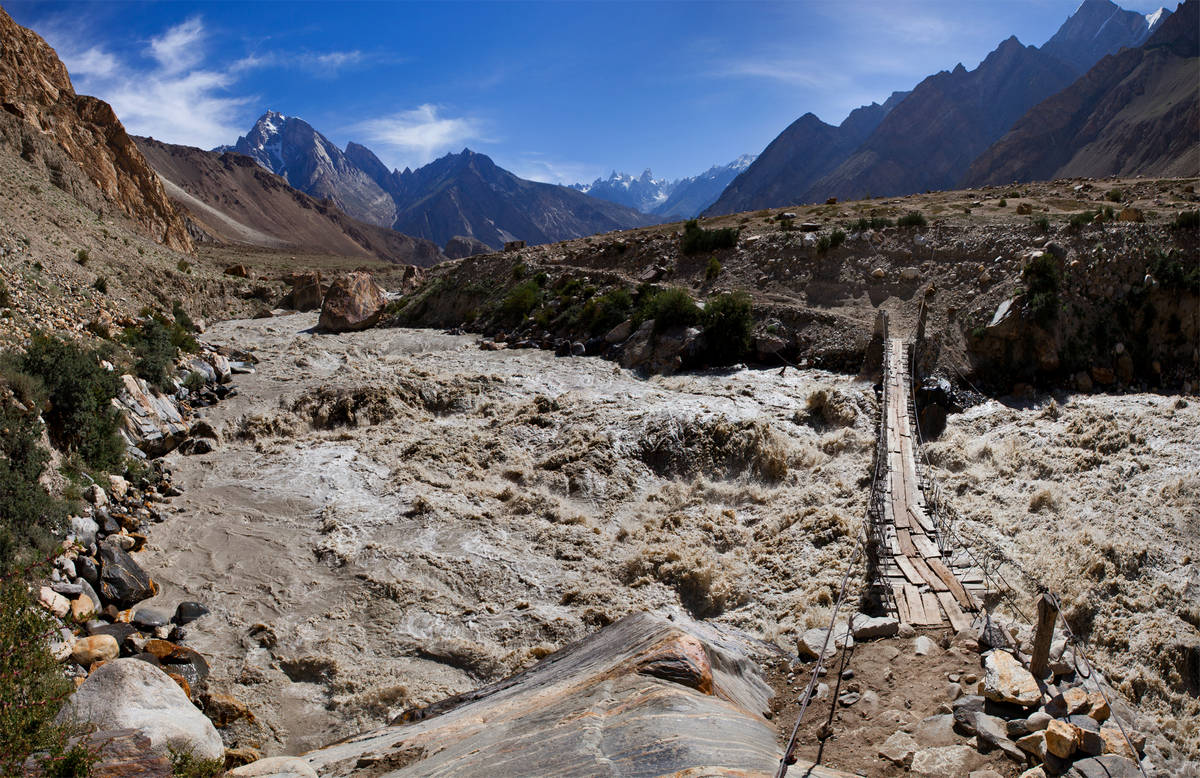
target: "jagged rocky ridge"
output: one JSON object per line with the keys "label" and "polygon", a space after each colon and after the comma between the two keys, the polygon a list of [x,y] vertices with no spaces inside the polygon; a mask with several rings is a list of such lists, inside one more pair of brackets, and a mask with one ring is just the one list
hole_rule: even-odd
{"label": "jagged rocky ridge", "polygon": [[115,206],[155,239],[171,248],[189,252],[192,246],[183,218],[175,211],[159,181],[109,105],[98,98],[75,94],[67,70],[51,47],[34,32],[18,25],[0,8],[0,121],[0,143],[29,162],[44,167],[52,184],[94,207]]}

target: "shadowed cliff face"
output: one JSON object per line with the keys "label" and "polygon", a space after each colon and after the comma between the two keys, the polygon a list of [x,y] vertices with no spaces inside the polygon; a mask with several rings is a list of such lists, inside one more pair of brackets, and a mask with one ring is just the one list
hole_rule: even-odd
{"label": "shadowed cliff face", "polygon": [[98,189],[102,199],[118,207],[157,240],[173,249],[189,251],[193,248],[184,222],[169,202],[161,184],[108,104],[90,96],[75,95],[68,73],[52,48],[37,34],[16,24],[4,11],[0,9],[0,108],[0,142],[18,151],[27,162],[44,166],[52,183],[88,203],[98,199],[87,183]]}

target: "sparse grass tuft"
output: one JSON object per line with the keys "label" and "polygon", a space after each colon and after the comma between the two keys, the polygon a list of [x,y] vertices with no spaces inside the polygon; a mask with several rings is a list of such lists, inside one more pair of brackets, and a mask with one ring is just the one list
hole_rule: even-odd
{"label": "sparse grass tuft", "polygon": [[702,252],[735,247],[738,239],[738,230],[734,228],[723,228],[711,230],[701,228],[695,218],[685,223],[681,247],[682,252],[688,255]]}
{"label": "sparse grass tuft", "polygon": [[900,217],[897,221],[897,226],[902,227],[914,227],[921,228],[927,226],[927,220],[923,213],[919,211],[912,211]]}

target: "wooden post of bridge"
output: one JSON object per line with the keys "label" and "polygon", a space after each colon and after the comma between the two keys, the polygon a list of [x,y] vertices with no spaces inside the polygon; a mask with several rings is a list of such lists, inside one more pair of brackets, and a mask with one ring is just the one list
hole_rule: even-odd
{"label": "wooden post of bridge", "polygon": [[1048,661],[1050,648],[1053,637],[1054,629],[1059,611],[1057,601],[1047,593],[1043,592],[1038,597],[1036,602],[1037,612],[1037,622],[1034,636],[1030,669],[1035,678],[1042,678],[1048,670]]}

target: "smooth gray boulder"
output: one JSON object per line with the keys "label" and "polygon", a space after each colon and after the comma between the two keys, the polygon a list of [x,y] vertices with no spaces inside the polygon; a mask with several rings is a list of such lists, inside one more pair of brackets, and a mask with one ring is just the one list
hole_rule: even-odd
{"label": "smooth gray boulder", "polygon": [[148,738],[154,753],[168,756],[168,747],[191,752],[196,757],[206,759],[221,759],[224,755],[223,743],[213,724],[195,707],[176,683],[159,669],[139,659],[126,658],[108,661],[93,672],[70,698],[59,713],[58,720],[94,724],[102,729],[126,728],[139,730]]}
{"label": "smooth gray boulder", "polygon": [[398,764],[386,774],[391,777],[442,775],[491,777],[501,775],[665,775],[773,775],[781,755],[774,725],[764,717],[770,692],[744,638],[676,613],[674,620],[659,614],[637,612],[542,660],[530,669],[490,686],[403,714],[390,725],[305,754],[306,761],[324,778],[354,775],[364,763]]}

